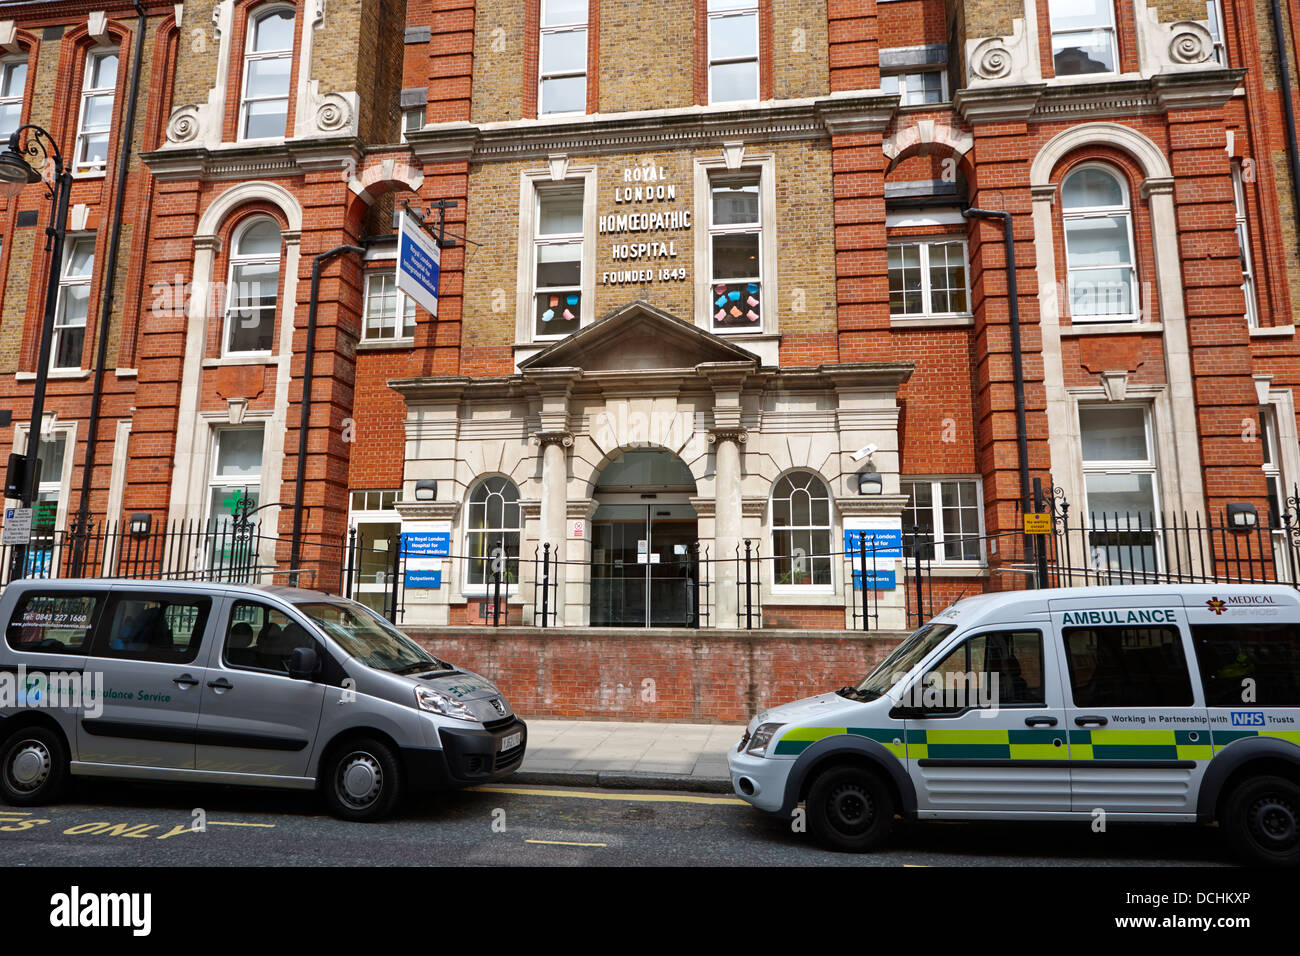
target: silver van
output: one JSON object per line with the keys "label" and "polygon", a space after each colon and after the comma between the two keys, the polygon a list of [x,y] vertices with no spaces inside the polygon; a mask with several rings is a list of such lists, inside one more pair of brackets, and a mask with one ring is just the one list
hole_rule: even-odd
{"label": "silver van", "polygon": [[406,793],[487,783],[512,774],[523,761],[528,730],[492,682],[440,660],[363,605],[311,590],[214,583],[107,580],[19,580],[8,584],[0,599],[0,796],[14,806],[54,802],[69,775],[320,789],[335,815],[366,822],[391,814]]}

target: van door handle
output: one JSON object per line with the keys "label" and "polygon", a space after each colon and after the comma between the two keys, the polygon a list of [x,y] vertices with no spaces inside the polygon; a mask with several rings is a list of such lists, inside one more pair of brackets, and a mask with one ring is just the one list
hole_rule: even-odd
{"label": "van door handle", "polygon": [[233,685],[226,679],[223,677],[213,681],[208,682],[207,687],[220,690],[228,690],[233,688]]}
{"label": "van door handle", "polygon": [[200,682],[195,679],[189,674],[185,673],[173,679],[173,682],[179,686],[187,687],[196,685]]}
{"label": "van door handle", "polygon": [[1027,717],[1024,722],[1027,727],[1043,726],[1052,727],[1056,726],[1058,722],[1057,718],[1050,716],[1041,715],[1035,716]]}
{"label": "van door handle", "polygon": [[1107,718],[1103,716],[1089,715],[1081,716],[1075,718],[1076,725],[1081,727],[1090,726],[1105,726],[1108,722]]}

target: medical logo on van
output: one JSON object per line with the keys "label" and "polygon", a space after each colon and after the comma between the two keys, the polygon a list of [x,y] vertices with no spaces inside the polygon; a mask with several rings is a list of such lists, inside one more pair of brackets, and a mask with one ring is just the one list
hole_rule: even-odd
{"label": "medical logo on van", "polygon": [[1243,595],[1231,595],[1225,600],[1215,597],[1206,601],[1207,607],[1217,615],[1222,615],[1229,607],[1252,606],[1266,606],[1278,604],[1273,595],[1264,594],[1247,594]]}
{"label": "medical logo on van", "polygon": [[1085,610],[1065,612],[1063,620],[1063,625],[1161,623],[1176,623],[1175,609],[1154,609],[1104,610]]}
{"label": "medical logo on van", "polygon": [[1266,723],[1264,714],[1261,712],[1231,712],[1232,727],[1263,727]]}

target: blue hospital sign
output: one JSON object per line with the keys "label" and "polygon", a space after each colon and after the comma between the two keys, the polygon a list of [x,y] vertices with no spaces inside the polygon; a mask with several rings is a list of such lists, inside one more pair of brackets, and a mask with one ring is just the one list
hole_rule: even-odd
{"label": "blue hospital sign", "polygon": [[450,530],[440,530],[405,531],[401,535],[401,547],[405,561],[404,586],[408,588],[419,588],[436,589],[441,587],[442,571],[442,560],[450,556]]}
{"label": "blue hospital sign", "polygon": [[433,316],[437,317],[440,271],[440,250],[436,242],[409,212],[403,212],[399,221],[399,234],[396,276],[397,287]]}

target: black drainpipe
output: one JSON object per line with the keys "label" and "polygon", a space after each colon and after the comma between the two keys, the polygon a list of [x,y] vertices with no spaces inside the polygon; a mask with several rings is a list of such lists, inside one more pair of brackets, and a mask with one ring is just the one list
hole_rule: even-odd
{"label": "black drainpipe", "polygon": [[126,183],[129,168],[138,98],[146,22],[146,13],[140,0],[134,0],[133,6],[138,16],[130,92],[119,151],[116,190],[114,199],[112,229],[101,292],[101,312],[98,335],[82,485],[76,519],[74,554],[74,575],[79,576],[84,572],[85,544],[89,529],[89,505],[93,474],[96,463],[97,441],[110,325],[111,321]]}
{"label": "black drainpipe", "polygon": [[1287,43],[1285,39],[1279,0],[1272,0],[1271,9],[1275,48],[1277,52],[1288,145],[1288,153],[1293,201],[1296,208],[1296,221],[1300,223],[1300,146],[1297,142],[1296,122],[1287,52]]}

